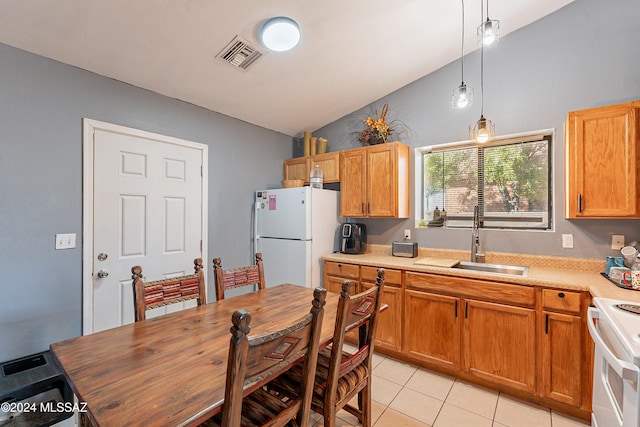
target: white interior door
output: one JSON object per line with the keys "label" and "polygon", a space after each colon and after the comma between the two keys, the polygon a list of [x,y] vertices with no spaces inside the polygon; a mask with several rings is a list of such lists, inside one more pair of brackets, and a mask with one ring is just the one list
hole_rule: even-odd
{"label": "white interior door", "polygon": [[[98,123],[88,135],[93,153],[93,176],[91,260],[91,274],[84,277],[90,281],[90,286],[85,285],[83,334],[90,333],[134,322],[131,268],[139,264],[147,281],[193,273],[193,259],[201,257],[207,260],[202,248],[206,247],[205,231],[206,205],[206,146],[116,126]],[[152,310],[147,313],[147,318],[195,305],[195,300]],[[85,241],[85,255],[88,249]]]}

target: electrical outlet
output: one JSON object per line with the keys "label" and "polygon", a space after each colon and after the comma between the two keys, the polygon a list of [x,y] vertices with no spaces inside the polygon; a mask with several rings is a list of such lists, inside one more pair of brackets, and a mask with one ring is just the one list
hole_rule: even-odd
{"label": "electrical outlet", "polygon": [[562,237],[562,247],[565,248],[573,248],[573,235],[571,234],[563,234]]}
{"label": "electrical outlet", "polygon": [[405,229],[404,232],[404,239],[406,240],[410,240],[411,238],[411,230],[409,229]]}
{"label": "electrical outlet", "polygon": [[56,238],[55,243],[55,250],[64,249],[70,249],[76,247],[76,233],[69,233],[67,234],[56,234],[55,237]]}
{"label": "electrical outlet", "polygon": [[618,250],[622,249],[625,245],[625,236],[623,235],[612,235],[612,239],[611,248],[613,250]]}

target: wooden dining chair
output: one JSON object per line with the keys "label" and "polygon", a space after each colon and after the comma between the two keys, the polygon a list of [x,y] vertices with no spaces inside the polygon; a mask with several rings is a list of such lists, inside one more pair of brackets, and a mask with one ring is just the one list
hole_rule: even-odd
{"label": "wooden dining chair", "polygon": [[[319,354],[311,409],[323,415],[325,427],[334,427],[336,423],[336,414],[341,408],[356,416],[365,427],[371,427],[371,398],[372,360],[377,319],[380,309],[380,303],[384,282],[384,269],[378,269],[375,286],[351,297],[350,290],[354,284],[348,280],[343,281],[337,312],[332,346],[322,349]],[[304,379],[301,369],[294,367],[271,383],[273,390],[291,398],[297,395],[296,389]],[[353,354],[343,351],[345,333],[355,328],[359,328],[359,338],[358,349]],[[348,402],[356,396],[359,398],[357,408]]]}
{"label": "wooden dining chair", "polygon": [[[259,335],[249,337],[251,314],[241,309],[234,312],[232,316],[231,338],[228,357],[225,395],[222,412],[200,425],[226,427],[249,426],[284,426],[294,419],[299,427],[307,427],[310,422],[312,392],[327,290],[316,288],[310,313],[293,321],[282,329]],[[303,380],[298,386],[296,396],[291,399],[271,393],[265,384],[301,360],[298,364]]]}
{"label": "wooden dining chair", "polygon": [[222,267],[222,263],[221,258],[213,258],[213,265],[214,277],[216,296],[217,301],[225,298],[225,291],[230,289],[252,285],[258,285],[258,289],[265,289],[264,269],[262,257],[262,253],[255,253],[255,265],[248,266],[225,270]]}
{"label": "wooden dining chair", "polygon": [[206,304],[206,296],[203,266],[203,262],[201,258],[194,259],[194,274],[147,282],[144,280],[141,266],[135,266],[131,268],[133,283],[135,322],[145,320],[145,314],[147,310],[196,298],[198,306]]}

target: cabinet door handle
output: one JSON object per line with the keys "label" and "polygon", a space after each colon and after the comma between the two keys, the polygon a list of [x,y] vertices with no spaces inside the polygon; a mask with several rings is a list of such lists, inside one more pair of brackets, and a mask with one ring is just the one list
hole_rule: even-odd
{"label": "cabinet door handle", "polygon": [[454,315],[456,319],[458,316],[458,302],[456,299],[454,307]]}
{"label": "cabinet door handle", "polygon": [[370,202],[367,202],[367,214],[371,213],[370,212]]}
{"label": "cabinet door handle", "polygon": [[465,302],[465,319],[468,318],[468,302]]}
{"label": "cabinet door handle", "polygon": [[365,213],[364,208],[364,202],[362,202],[361,205],[361,213],[363,214]]}
{"label": "cabinet door handle", "polygon": [[582,213],[582,195],[580,194],[578,194],[578,212],[581,213]]}
{"label": "cabinet door handle", "polygon": [[545,316],[545,334],[548,334],[549,324],[549,316],[547,313]]}
{"label": "cabinet door handle", "polygon": [[558,295],[559,298],[564,298],[565,296],[566,295],[562,292],[559,292]]}

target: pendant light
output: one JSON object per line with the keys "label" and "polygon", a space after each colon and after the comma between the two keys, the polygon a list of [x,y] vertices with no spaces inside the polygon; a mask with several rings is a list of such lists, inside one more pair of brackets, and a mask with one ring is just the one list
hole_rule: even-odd
{"label": "pendant light", "polygon": [[452,99],[452,108],[459,109],[465,108],[473,103],[473,87],[467,87],[464,81],[464,11],[464,0],[462,0],[462,30],[461,53],[461,69],[462,73],[461,84],[460,86],[453,90]]}
{"label": "pendant light", "polygon": [[500,24],[498,20],[491,20],[489,17],[489,11],[488,0],[486,0],[487,20],[481,23],[477,30],[478,42],[479,45],[490,45],[499,40],[499,26]]}
{"label": "pendant light", "polygon": [[[480,143],[484,143],[494,138],[495,132],[495,125],[491,120],[487,120],[483,115],[484,89],[484,43],[481,46],[481,116],[474,126],[469,127],[470,138]],[[481,11],[481,21],[483,20]],[[482,8],[482,2],[481,4],[481,10]]]}

